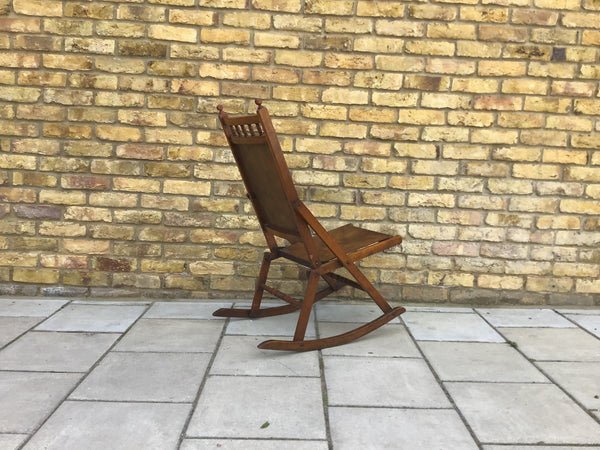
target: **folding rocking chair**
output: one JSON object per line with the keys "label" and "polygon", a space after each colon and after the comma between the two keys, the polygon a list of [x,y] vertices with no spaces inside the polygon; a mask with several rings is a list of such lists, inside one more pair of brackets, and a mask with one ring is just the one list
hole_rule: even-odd
{"label": "folding rocking chair", "polygon": [[[376,329],[403,313],[405,309],[401,307],[392,308],[356,266],[355,262],[401,243],[402,238],[346,225],[328,232],[299,199],[267,109],[262,106],[262,100],[256,99],[257,109],[256,115],[229,117],[219,104],[219,118],[235,159],[269,248],[264,254],[251,307],[247,309],[223,308],[213,312],[214,316],[259,318],[284,314],[300,310],[293,340],[268,340],[257,346],[262,349],[293,350],[299,351],[321,349],[347,343]],[[313,304],[345,286],[350,286],[367,292],[382,311],[382,315],[372,321],[340,335],[305,341],[305,333]],[[271,261],[282,257],[309,269],[308,280],[303,300],[299,301],[266,284]],[[285,301],[288,305],[260,308],[264,290]],[[334,273],[335,269],[345,268],[356,281]],[[275,237],[282,238],[290,243],[284,247],[278,246]],[[326,286],[318,291],[318,283],[321,278],[326,282]]]}

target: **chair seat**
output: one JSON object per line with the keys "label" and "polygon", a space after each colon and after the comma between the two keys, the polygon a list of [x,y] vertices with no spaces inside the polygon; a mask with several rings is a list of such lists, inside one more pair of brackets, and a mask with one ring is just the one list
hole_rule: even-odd
{"label": "chair seat", "polygon": [[[348,224],[341,227],[329,231],[330,235],[342,249],[344,252],[350,256],[355,252],[373,245],[386,242],[390,245],[378,246],[378,251],[399,244],[402,239],[398,236],[394,236],[357,227],[351,224]],[[311,265],[304,244],[301,242],[297,242],[279,250],[283,256],[307,266]],[[314,236],[315,243],[321,263],[324,264],[337,258],[326,245],[318,236]]]}

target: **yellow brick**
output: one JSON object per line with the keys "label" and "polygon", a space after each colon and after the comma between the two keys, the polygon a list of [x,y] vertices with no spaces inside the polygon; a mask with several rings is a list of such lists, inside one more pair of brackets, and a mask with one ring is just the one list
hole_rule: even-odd
{"label": "yellow brick", "polygon": [[482,274],[477,277],[477,285],[482,288],[495,289],[499,289],[518,290],[522,289],[524,285],[524,281],[521,277],[513,276],[502,276],[496,275]]}
{"label": "yellow brick", "polygon": [[416,109],[401,109],[398,113],[398,122],[401,123],[417,124],[422,125],[443,125],[445,122],[445,115],[443,111]]}
{"label": "yellow brick", "polygon": [[571,101],[567,99],[560,99],[558,98],[554,99],[541,97],[526,96],[525,103],[523,109],[527,111],[552,112],[557,113],[567,113],[570,109],[571,105]]}
{"label": "yellow brick", "polygon": [[453,208],[455,205],[455,199],[454,195],[448,194],[439,194],[417,193],[410,193],[408,197],[408,205],[415,207],[423,206],[428,207],[434,207]]}
{"label": "yellow brick", "polygon": [[576,291],[582,293],[600,293],[600,280],[585,280],[578,279],[576,282]]}
{"label": "yellow brick", "polygon": [[502,51],[502,45],[497,43],[474,42],[466,41],[459,41],[457,44],[457,56],[473,57],[478,58],[500,58]]}
{"label": "yellow brick", "polygon": [[471,98],[465,95],[451,94],[422,93],[421,106],[426,108],[455,109],[470,109],[471,102]]}
{"label": "yellow brick", "polygon": [[84,207],[76,206],[72,206],[67,208],[64,214],[64,219],[76,221],[95,221],[112,222],[111,210],[104,208]]}
{"label": "yellow brick", "polygon": [[488,182],[488,188],[492,194],[533,194],[533,186],[531,181],[520,180],[502,179],[490,179]]}
{"label": "yellow brick", "polygon": [[564,199],[560,201],[560,211],[563,212],[568,213],[585,214],[596,215],[600,214],[600,204],[598,201],[576,200],[568,199]]}
{"label": "yellow brick", "polygon": [[290,15],[275,15],[273,18],[274,29],[291,30],[297,30],[311,32],[319,32],[322,28],[322,22],[321,18],[317,17]]}
{"label": "yellow brick", "polygon": [[509,211],[543,212],[547,213],[551,213],[555,212],[558,203],[555,199],[524,198],[516,197],[510,199],[509,206]]}
{"label": "yellow brick", "polygon": [[202,182],[187,181],[165,180],[164,183],[163,192],[169,194],[184,194],[203,195],[205,196],[210,194],[210,183],[202,181]]}
{"label": "yellow brick", "polygon": [[390,155],[391,143],[367,142],[348,142],[344,144],[343,150],[345,154],[350,154],[359,155],[382,156],[386,156]]}
{"label": "yellow brick", "polygon": [[585,165],[587,162],[587,152],[583,151],[577,151],[549,149],[545,149],[543,152],[543,162],[549,163],[570,164],[578,164]]}
{"label": "yellow brick", "polygon": [[400,74],[376,72],[367,72],[361,71],[355,75],[354,85],[358,87],[377,89],[398,90],[402,85],[403,76]]}
{"label": "yellow brick", "polygon": [[[299,152],[317,153],[322,155],[335,153],[341,150],[341,144],[335,140],[315,139],[300,139],[300,138],[296,140],[296,150]],[[289,159],[287,158],[289,163]]]}
{"label": "yellow brick", "polygon": [[520,140],[522,144],[529,145],[538,145],[559,146],[563,147],[567,145],[567,134],[568,133],[548,130],[525,130],[521,133]]}
{"label": "yellow brick", "polygon": [[500,113],[498,117],[498,125],[505,128],[542,128],[544,125],[544,116],[540,114],[514,113],[509,112],[505,113]]}
{"label": "yellow brick", "polygon": [[347,108],[343,106],[324,105],[316,104],[310,104],[303,106],[302,115],[306,117],[313,118],[333,120],[338,120],[347,117]]}
{"label": "yellow brick", "polygon": [[490,113],[466,111],[448,111],[447,116],[448,124],[460,126],[481,127],[488,127],[492,125],[494,121],[494,114]]}
{"label": "yellow brick", "polygon": [[341,137],[352,138],[365,138],[367,134],[367,127],[363,125],[353,124],[342,124],[326,123],[321,126],[320,133],[321,136]]}
{"label": "yellow brick", "polygon": [[505,130],[483,129],[476,129],[472,131],[471,138],[471,143],[498,144],[516,144],[518,140],[519,135],[519,131]]}
{"label": "yellow brick", "polygon": [[540,229],[579,229],[581,225],[581,222],[579,218],[574,216],[543,216],[538,219],[536,223],[536,227]]}
{"label": "yellow brick", "polygon": [[545,292],[567,292],[571,290],[573,286],[573,280],[568,278],[535,277],[529,276],[526,282],[526,290],[530,291]]}
{"label": "yellow brick", "polygon": [[325,24],[325,31],[329,33],[357,33],[361,34],[366,33],[371,33],[373,29],[372,21],[368,19],[356,18],[332,18],[330,19],[326,19]]}
{"label": "yellow brick", "polygon": [[279,64],[297,67],[317,67],[321,64],[323,56],[319,53],[313,52],[306,52],[286,50],[277,50],[275,54],[275,62]]}
{"label": "yellow brick", "polygon": [[28,0],[13,0],[13,7],[16,13],[20,14],[38,16],[53,16],[58,17],[62,16],[62,10],[63,4],[59,1],[50,1]]}
{"label": "yellow brick", "polygon": [[554,264],[553,275],[557,276],[580,277],[590,277],[597,278],[600,273],[600,266],[596,264],[573,263],[557,262]]}
{"label": "yellow brick", "polygon": [[60,273],[58,270],[42,269],[33,269],[15,268],[13,271],[13,281],[18,282],[30,283],[51,284],[55,284],[59,281]]}
{"label": "yellow brick", "polygon": [[455,127],[425,127],[421,136],[424,141],[432,141],[455,142],[467,142],[469,139],[469,130],[465,128]]}
{"label": "yellow brick", "polygon": [[[274,11],[291,12],[296,13],[300,11],[302,2],[299,0],[252,0],[252,6],[257,9]],[[241,6],[242,10],[246,6]]]}
{"label": "yellow brick", "polygon": [[373,122],[384,123],[391,123],[396,121],[395,111],[387,109],[363,108],[350,108],[349,115],[349,119],[353,121]]}
{"label": "yellow brick", "polygon": [[[278,68],[254,68],[252,72],[252,76],[253,80],[259,81],[263,81],[279,83],[285,83],[298,84],[300,77],[298,72],[294,70]],[[245,79],[248,79],[247,74]]]}
{"label": "yellow brick", "polygon": [[478,74],[482,76],[509,76],[513,77],[518,76],[522,76],[526,74],[527,67],[527,63],[515,61],[497,61],[481,60],[478,65]]}
{"label": "yellow brick", "polygon": [[[408,226],[408,234],[414,238],[423,239],[433,239],[443,241],[454,240],[456,237],[456,226],[439,226],[414,224]],[[443,264],[443,259],[433,264]],[[407,263],[412,266],[411,262]]]}
{"label": "yellow brick", "polygon": [[190,272],[195,275],[210,275],[214,274],[219,275],[234,275],[234,269],[233,262],[205,261],[197,261],[189,265]]}
{"label": "yellow brick", "polygon": [[452,91],[462,92],[485,93],[493,93],[498,91],[499,87],[498,81],[494,80],[477,79],[473,79],[467,78],[468,79],[455,78],[452,82]]}
{"label": "yellow brick", "polygon": [[273,89],[273,98],[277,99],[286,100],[298,101],[305,102],[314,102],[318,101],[319,95],[319,91],[316,89],[305,87],[295,87],[278,86]]}
{"label": "yellow brick", "polygon": [[466,24],[446,23],[448,24],[434,24],[427,24],[427,37],[431,38],[452,39],[464,39],[475,40],[476,34],[476,28],[474,25]]}
{"label": "yellow brick", "polygon": [[343,176],[343,182],[344,186],[352,187],[357,188],[380,188],[385,187],[386,183],[385,177],[377,175],[354,175],[349,174]]}
{"label": "yellow brick", "polygon": [[0,266],[21,267],[33,267],[37,265],[38,258],[37,254],[32,253],[16,252],[3,252],[0,261]]}
{"label": "yellow brick", "polygon": [[454,56],[456,50],[455,48],[455,44],[451,42],[428,42],[424,41],[420,42],[415,42],[411,41],[406,43],[405,51],[410,54],[432,55],[441,56]]}
{"label": "yellow brick", "polygon": [[367,221],[371,220],[375,221],[384,219],[386,214],[386,209],[384,208],[361,206],[356,206],[342,205],[340,208],[340,218],[344,220],[352,220]]}
{"label": "yellow brick", "polygon": [[300,38],[295,35],[284,35],[276,33],[260,32],[256,32],[254,36],[254,44],[259,47],[270,47],[285,48],[296,49],[300,47]]}
{"label": "yellow brick", "polygon": [[513,94],[517,93],[526,94],[530,94],[545,95],[548,91],[548,82],[544,81],[535,80],[527,79],[513,79],[509,80],[502,81],[502,93]]}
{"label": "yellow brick", "polygon": [[160,181],[142,179],[138,178],[130,178],[114,177],[113,180],[114,189],[117,191],[144,192],[160,192]]}
{"label": "yellow brick", "polygon": [[518,178],[541,179],[558,179],[560,175],[560,167],[555,165],[547,165],[525,164],[515,164],[513,168],[513,176]]}
{"label": "yellow brick", "polygon": [[110,242],[108,241],[95,240],[75,239],[63,239],[63,249],[68,252],[72,253],[81,254],[108,254],[110,247]]}
{"label": "yellow brick", "polygon": [[73,237],[86,236],[86,226],[77,223],[71,222],[51,221],[53,222],[44,222],[40,223],[39,228],[39,234],[46,236],[63,236],[72,238]]}
{"label": "yellow brick", "polygon": [[358,104],[364,105],[368,103],[369,92],[361,90],[355,90],[339,88],[328,88],[323,91],[323,102],[328,103]]}
{"label": "yellow brick", "polygon": [[[225,12],[223,16],[223,24],[240,28],[270,29],[271,16],[266,13],[242,12],[233,12],[229,13]],[[204,25],[213,25],[214,13],[211,13],[210,18],[211,22]],[[186,10],[181,12],[183,17],[190,12]]]}
{"label": "yellow brick", "polygon": [[39,199],[40,203],[60,204],[65,205],[81,205],[86,203],[86,194],[83,192],[75,191],[65,192],[49,190],[42,190],[39,194]]}

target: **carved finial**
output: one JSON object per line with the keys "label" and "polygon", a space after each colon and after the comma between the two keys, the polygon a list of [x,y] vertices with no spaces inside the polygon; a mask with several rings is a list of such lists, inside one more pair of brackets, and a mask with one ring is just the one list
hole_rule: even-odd
{"label": "carved finial", "polygon": [[262,99],[257,98],[256,100],[255,98],[255,104],[259,107],[256,109],[260,110],[262,107]]}
{"label": "carved finial", "polygon": [[217,104],[217,109],[219,112],[223,111],[223,105],[219,104],[218,106]]}

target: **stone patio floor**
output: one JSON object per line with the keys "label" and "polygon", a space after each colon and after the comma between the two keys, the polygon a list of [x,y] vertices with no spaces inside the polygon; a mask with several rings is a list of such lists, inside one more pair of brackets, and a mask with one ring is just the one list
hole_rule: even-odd
{"label": "stone patio floor", "polygon": [[[269,449],[312,450],[341,449],[483,449],[487,450],[600,449],[600,309],[463,308],[411,306],[404,315],[352,344],[319,351],[296,353],[257,350],[256,345],[265,339],[292,334],[296,315],[251,320],[212,318],[212,311],[235,302],[113,302],[40,299],[0,299],[0,449],[185,449]],[[371,304],[320,303],[315,310],[307,335],[325,336],[341,332],[380,314]]]}

